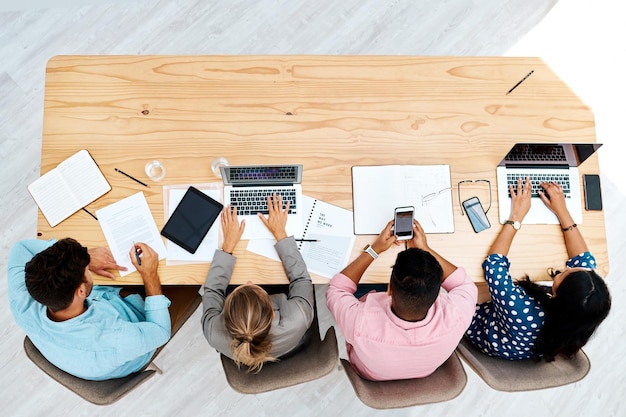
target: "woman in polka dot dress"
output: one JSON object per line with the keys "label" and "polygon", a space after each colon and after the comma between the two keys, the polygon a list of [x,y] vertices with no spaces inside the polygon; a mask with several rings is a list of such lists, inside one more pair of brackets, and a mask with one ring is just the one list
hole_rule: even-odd
{"label": "woman in polka dot dress", "polygon": [[520,178],[516,189],[510,185],[512,200],[511,215],[492,244],[489,254],[482,264],[492,301],[477,305],[476,313],[466,335],[473,345],[488,355],[513,360],[543,357],[548,362],[553,360],[558,353],[569,357],[577,352],[587,341],[609,312],[611,300],[606,283],[595,273],[596,263],[566,206],[562,188],[556,183],[542,183],[543,192],[539,193],[541,199],[558,217],[563,233],[569,259],[563,272],[555,271],[551,274],[553,281],[552,288],[540,286],[531,282],[528,277],[518,282],[513,281],[509,272],[510,262],[507,256],[513,239],[530,208],[531,188],[529,179],[523,184]]}

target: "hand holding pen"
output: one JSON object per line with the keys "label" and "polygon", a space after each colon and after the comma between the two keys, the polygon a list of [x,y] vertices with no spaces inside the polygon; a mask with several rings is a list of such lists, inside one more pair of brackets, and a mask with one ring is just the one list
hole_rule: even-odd
{"label": "hand holding pen", "polygon": [[147,244],[141,242],[133,243],[133,246],[129,252],[132,264],[133,264],[142,276],[153,272],[156,273],[158,266],[159,258],[159,254]]}
{"label": "hand holding pen", "polygon": [[131,261],[141,276],[147,296],[157,295],[162,294],[160,280],[157,271],[159,263],[159,254],[147,244],[140,242],[136,242],[129,252],[129,254]]}
{"label": "hand holding pen", "polygon": [[133,246],[135,253],[135,257],[138,265],[141,265],[141,260],[139,255],[140,255],[139,251],[139,247],[137,246],[135,242],[133,242]]}

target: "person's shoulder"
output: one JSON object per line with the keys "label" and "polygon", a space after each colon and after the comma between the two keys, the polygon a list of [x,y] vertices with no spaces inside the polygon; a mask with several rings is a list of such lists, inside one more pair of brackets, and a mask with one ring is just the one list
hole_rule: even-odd
{"label": "person's shoulder", "polygon": [[510,261],[506,255],[498,253],[490,253],[485,259],[484,264],[489,264],[504,263],[509,264]]}
{"label": "person's shoulder", "polygon": [[572,267],[582,267],[594,269],[596,268],[596,261],[594,256],[588,251],[587,251],[573,257],[566,262],[567,266]]}

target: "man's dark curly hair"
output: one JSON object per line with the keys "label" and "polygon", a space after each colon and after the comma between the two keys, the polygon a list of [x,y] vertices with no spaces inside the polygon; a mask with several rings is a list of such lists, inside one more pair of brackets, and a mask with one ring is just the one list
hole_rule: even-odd
{"label": "man's dark curly hair", "polygon": [[85,280],[85,268],[90,264],[90,256],[87,249],[75,240],[70,238],[65,238],[57,242],[48,248],[34,256],[25,266],[25,284],[31,296],[37,301],[55,312],[65,309],[71,304],[75,291]]}

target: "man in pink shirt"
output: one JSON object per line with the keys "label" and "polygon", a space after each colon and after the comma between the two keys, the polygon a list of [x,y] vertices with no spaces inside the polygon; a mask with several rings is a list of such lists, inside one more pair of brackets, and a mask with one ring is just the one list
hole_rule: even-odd
{"label": "man in pink shirt", "polygon": [[477,300],[477,288],[463,268],[457,268],[429,247],[423,229],[416,220],[413,225],[414,238],[408,241],[408,249],[399,253],[393,268],[387,292],[371,292],[358,299],[354,295],[357,285],[365,271],[380,253],[390,248],[392,244],[400,245],[392,231],[394,221],[390,221],[372,245],[368,245],[362,254],[331,280],[326,294],[327,304],[346,340],[348,356],[352,365],[362,377],[372,380],[388,380],[426,377],[432,373],[452,354],[472,320]]}

